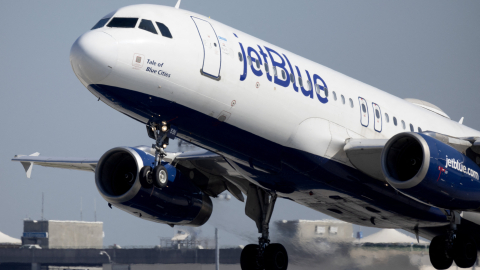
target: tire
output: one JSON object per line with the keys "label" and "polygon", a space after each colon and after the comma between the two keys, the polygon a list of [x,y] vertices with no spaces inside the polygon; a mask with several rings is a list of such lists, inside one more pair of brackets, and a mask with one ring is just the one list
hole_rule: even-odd
{"label": "tire", "polygon": [[161,165],[159,165],[155,167],[153,171],[153,184],[158,188],[162,188],[167,186],[168,182],[168,173],[165,167]]}
{"label": "tire", "polygon": [[452,258],[447,257],[447,249],[446,236],[442,235],[440,235],[433,238],[430,244],[429,253],[432,266],[437,269],[447,269],[451,266],[453,262]]}
{"label": "tire", "polygon": [[288,255],[286,250],[283,245],[276,243],[268,245],[265,251],[264,255],[265,269],[268,270],[286,270],[288,267]]}
{"label": "tire", "polygon": [[150,166],[144,166],[140,171],[140,175],[139,173],[140,179],[140,183],[142,187],[148,189],[152,188],[153,184],[152,175],[152,170]]}
{"label": "tire", "polygon": [[249,244],[243,248],[240,259],[241,269],[244,270],[262,270],[263,268],[259,263],[257,258],[259,245],[253,244]]}
{"label": "tire", "polygon": [[461,268],[468,268],[472,267],[475,263],[477,259],[477,247],[475,241],[471,237],[464,235],[457,235],[457,237],[454,241],[453,250],[454,248],[454,260],[457,266]]}

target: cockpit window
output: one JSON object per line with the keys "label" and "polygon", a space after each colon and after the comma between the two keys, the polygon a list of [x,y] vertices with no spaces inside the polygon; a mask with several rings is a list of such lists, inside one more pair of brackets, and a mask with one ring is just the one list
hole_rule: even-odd
{"label": "cockpit window", "polygon": [[107,27],[118,28],[135,28],[138,18],[127,18],[115,17],[117,18],[113,18],[108,24]]}
{"label": "cockpit window", "polygon": [[111,19],[109,18],[102,18],[99,22],[98,21],[96,25],[95,23],[95,26],[90,30],[92,30],[104,27],[106,23]]}
{"label": "cockpit window", "polygon": [[156,34],[158,34],[153,24],[150,20],[146,20],[142,19],[141,24],[140,22],[139,28],[150,32]]}
{"label": "cockpit window", "polygon": [[172,36],[167,26],[166,26],[162,23],[156,22],[157,25],[162,35],[163,36],[168,38],[172,38]]}

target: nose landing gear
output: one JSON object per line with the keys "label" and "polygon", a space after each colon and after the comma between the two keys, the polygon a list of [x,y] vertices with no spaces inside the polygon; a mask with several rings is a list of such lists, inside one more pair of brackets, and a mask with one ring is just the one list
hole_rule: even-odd
{"label": "nose landing gear", "polygon": [[276,193],[268,193],[264,190],[258,187],[251,185],[248,191],[246,207],[246,214],[256,222],[259,231],[262,235],[259,239],[259,244],[252,244],[245,246],[242,251],[240,260],[242,270],[286,270],[288,266],[288,255],[286,250],[283,245],[276,243],[270,244],[269,235],[269,224],[277,197]]}
{"label": "nose landing gear", "polygon": [[147,130],[148,136],[156,141],[152,146],[155,150],[155,158],[154,167],[152,170],[151,166],[145,166],[141,169],[140,174],[140,182],[144,188],[150,188],[154,185],[159,188],[167,187],[168,179],[168,175],[167,171],[165,167],[161,165],[161,160],[167,155],[164,149],[168,146],[169,142],[169,138],[167,136],[170,128],[168,126],[166,122],[162,122],[162,126],[155,123],[146,126]]}
{"label": "nose landing gear", "polygon": [[430,260],[435,269],[446,269],[450,267],[454,260],[458,267],[465,268],[469,268],[473,266],[477,260],[477,246],[473,238],[465,234],[457,233],[457,224],[460,224],[460,214],[457,212],[444,210],[450,223],[450,229],[448,230],[446,235],[438,235],[432,239],[429,250]]}

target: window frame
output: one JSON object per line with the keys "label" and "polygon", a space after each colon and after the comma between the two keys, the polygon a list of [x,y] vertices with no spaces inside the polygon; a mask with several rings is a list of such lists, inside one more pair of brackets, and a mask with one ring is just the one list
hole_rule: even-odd
{"label": "window frame", "polygon": [[[136,28],[140,19],[141,18],[129,17],[113,17],[106,25],[106,27],[111,28],[116,28],[131,29]],[[116,19],[129,19],[136,20],[134,25],[132,26],[124,27],[126,26],[110,26],[115,20]]]}
{"label": "window frame", "polygon": [[[151,33],[154,34],[158,35],[158,31],[154,24],[153,24],[152,20],[144,19],[140,18],[140,23],[138,25],[138,29],[140,29]],[[149,22],[150,22],[152,27],[155,32],[153,32],[149,30],[142,28],[140,28],[141,25],[144,21]]]}
{"label": "window frame", "polygon": [[[160,22],[156,21],[155,22],[155,23],[162,36],[168,38],[173,39],[173,36],[169,28],[164,24]],[[162,31],[162,29],[168,31],[166,32]],[[163,28],[159,25],[161,25],[165,28]],[[167,34],[169,35],[166,35]]]}

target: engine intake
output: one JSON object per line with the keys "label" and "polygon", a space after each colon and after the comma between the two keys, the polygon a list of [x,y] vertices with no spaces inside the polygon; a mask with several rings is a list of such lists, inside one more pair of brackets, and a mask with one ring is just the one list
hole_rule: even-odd
{"label": "engine intake", "polygon": [[210,198],[201,192],[188,178],[183,176],[177,169],[166,162],[161,162],[168,172],[168,183],[166,187],[160,188],[155,187],[147,189],[143,188],[140,182],[139,175],[140,169],[145,166],[153,166],[155,157],[147,150],[142,148],[118,147],[106,152],[99,161],[95,173],[96,186],[103,198],[114,206],[138,217],[152,221],[172,225],[201,226],[209,219],[213,208]]}
{"label": "engine intake", "polygon": [[478,172],[480,169],[475,162],[454,148],[436,139],[424,134],[409,132],[395,135],[386,144],[383,150],[381,159],[382,165],[382,171],[387,182],[393,187],[405,195],[429,205],[446,209],[473,210],[480,208],[480,184]]}

